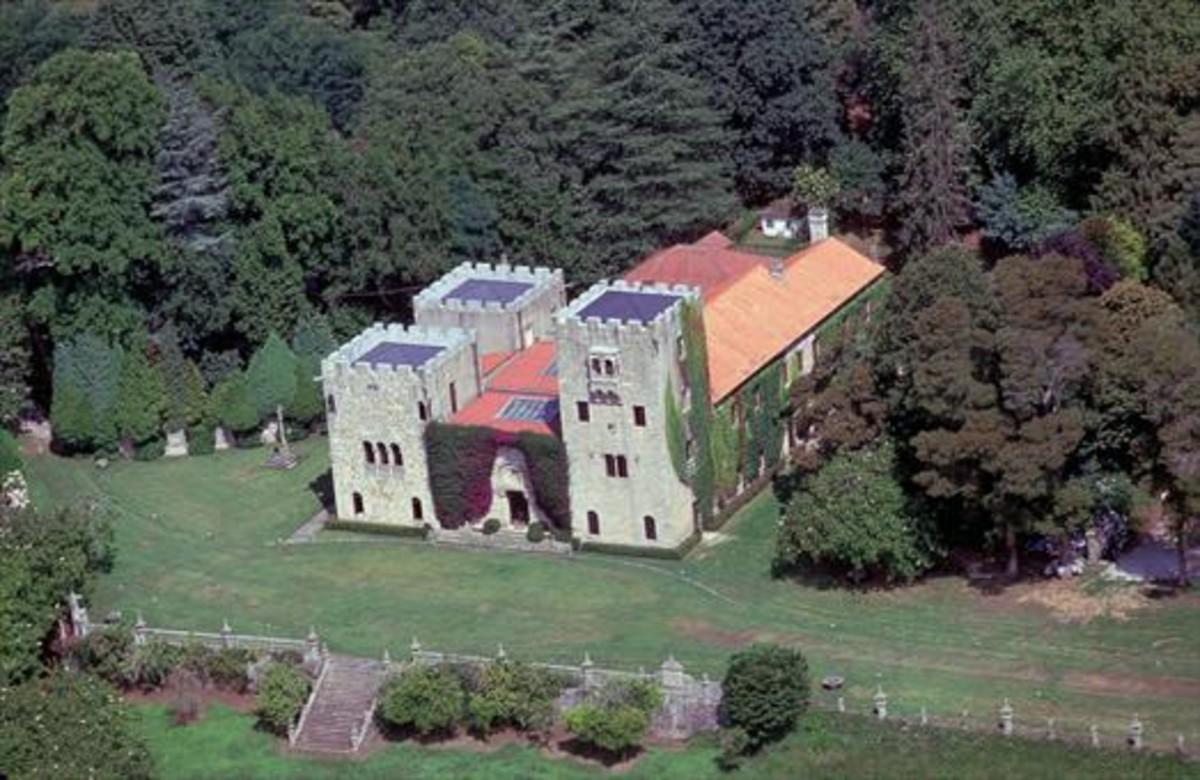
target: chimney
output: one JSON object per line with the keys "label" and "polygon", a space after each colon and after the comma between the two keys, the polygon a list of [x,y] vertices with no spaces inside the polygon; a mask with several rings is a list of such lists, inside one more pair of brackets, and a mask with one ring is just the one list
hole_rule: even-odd
{"label": "chimney", "polygon": [[770,274],[773,279],[779,280],[783,278],[784,261],[782,257],[773,256],[770,260],[769,268]]}
{"label": "chimney", "polygon": [[827,209],[821,208],[815,208],[809,207],[807,214],[810,243],[816,243],[827,238],[829,234],[828,229],[829,218]]}

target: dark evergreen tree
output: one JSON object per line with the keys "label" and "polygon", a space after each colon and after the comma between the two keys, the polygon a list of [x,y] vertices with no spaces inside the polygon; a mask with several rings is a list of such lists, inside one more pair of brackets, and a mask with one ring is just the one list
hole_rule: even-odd
{"label": "dark evergreen tree", "polygon": [[160,373],[151,366],[147,353],[148,346],[144,340],[140,340],[121,353],[121,367],[114,415],[118,436],[136,448],[161,435],[164,414],[166,409],[166,393]]}
{"label": "dark evergreen tree", "polygon": [[907,252],[918,253],[954,240],[959,229],[967,224],[969,203],[966,186],[969,162],[970,141],[962,107],[962,72],[959,60],[959,43],[941,0],[921,0],[911,21],[906,40],[906,54],[900,71],[900,98],[902,103],[904,167],[898,194],[899,242]]}
{"label": "dark evergreen tree", "polygon": [[808,0],[688,0],[683,9],[692,26],[685,56],[704,80],[713,87],[716,104],[734,136],[733,153],[735,181],[743,199],[756,204],[789,191],[791,171],[804,160],[823,160],[839,138],[840,105],[834,81],[839,62],[827,36],[822,33],[819,3]]}
{"label": "dark evergreen tree", "polygon": [[277,334],[272,333],[251,359],[245,375],[246,389],[256,408],[260,420],[274,417],[278,427],[278,434],[285,453],[288,447],[284,423],[284,413],[294,402],[297,391],[297,357]]}
{"label": "dark evergreen tree", "polygon": [[121,369],[121,351],[112,347],[102,339],[91,334],[82,334],[71,341],[58,344],[54,357],[54,405],[50,413],[56,439],[76,449],[111,451],[117,443],[115,413]]}
{"label": "dark evergreen tree", "polygon": [[0,297],[0,427],[16,418],[29,393],[30,355],[28,340],[28,331],[23,310],[16,297]]}

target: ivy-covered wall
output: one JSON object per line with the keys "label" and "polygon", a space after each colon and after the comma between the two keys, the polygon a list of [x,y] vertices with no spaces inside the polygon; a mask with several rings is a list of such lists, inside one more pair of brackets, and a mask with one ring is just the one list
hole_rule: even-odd
{"label": "ivy-covered wall", "polygon": [[784,429],[783,359],[776,361],[761,371],[739,390],[737,396],[743,414],[744,442],[743,474],[748,481],[756,479],[762,471],[764,465],[767,470],[773,469],[781,460]]}
{"label": "ivy-covered wall", "polygon": [[713,414],[710,393],[707,350],[701,302],[697,301],[686,301],[682,311],[683,334],[686,353],[684,367],[687,373],[691,399],[688,415],[688,426],[691,433],[693,445],[693,457],[689,482],[699,509],[700,519],[705,523],[711,520],[714,512],[714,463],[712,451],[711,436]]}
{"label": "ivy-covered wall", "polygon": [[528,432],[515,434],[480,426],[466,426],[432,423],[425,430],[425,444],[429,467],[430,486],[437,518],[442,528],[453,529],[484,518],[491,507],[492,495],[491,475],[497,451],[501,447],[515,447],[525,456],[537,504],[559,529],[570,529],[569,471],[565,448],[562,441],[556,437]]}

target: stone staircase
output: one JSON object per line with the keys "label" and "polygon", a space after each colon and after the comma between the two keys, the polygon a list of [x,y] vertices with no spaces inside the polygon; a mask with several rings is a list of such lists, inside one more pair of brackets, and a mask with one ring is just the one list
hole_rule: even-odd
{"label": "stone staircase", "polygon": [[316,685],[314,694],[302,717],[292,745],[299,751],[330,753],[351,753],[356,751],[373,727],[373,703],[386,674],[385,664],[380,661],[342,656],[330,656],[326,662],[326,667]]}

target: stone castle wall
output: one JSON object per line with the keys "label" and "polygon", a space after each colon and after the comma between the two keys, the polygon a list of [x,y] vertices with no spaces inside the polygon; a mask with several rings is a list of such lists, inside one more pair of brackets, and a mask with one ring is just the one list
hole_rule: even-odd
{"label": "stone castle wall", "polygon": [[[417,327],[374,326],[323,361],[322,373],[328,408],[329,441],[338,519],[381,523],[421,525],[435,520],[423,436],[427,421],[420,418],[419,404],[427,404],[430,420],[446,419],[451,413],[450,383],[455,385],[459,409],[479,393],[477,360],[470,332]],[[443,345],[446,350],[419,368],[357,365],[353,361],[379,343],[386,340]],[[388,454],[386,465],[376,451],[374,465],[365,458],[364,442],[383,445]],[[395,464],[391,445],[399,446],[403,464]],[[363,512],[355,512],[354,494],[361,496]],[[415,515],[413,499],[420,501],[420,518]]]}
{"label": "stone castle wall", "polygon": [[[529,346],[535,341],[552,338],[555,312],[566,303],[563,271],[501,264],[463,263],[413,298],[415,321],[420,325],[439,327],[455,327],[473,330],[477,334],[479,354],[500,351],[516,351]],[[462,283],[471,279],[525,282],[534,286],[509,303],[445,300],[445,296]]]}
{"label": "stone castle wall", "polygon": [[[642,287],[621,282],[595,287],[558,315],[556,330],[562,428],[570,465],[573,530],[585,542],[670,548],[678,546],[696,532],[691,489],[677,478],[672,465],[667,436],[665,399],[669,387],[683,409],[681,367],[682,305],[676,304],[647,325],[594,318],[582,320],[575,314],[606,289],[648,290],[674,292],[694,298],[695,293],[688,288]],[[614,377],[592,377],[589,361],[595,356],[615,358],[619,369]],[[606,469],[605,454],[626,456],[629,477],[609,477]],[[657,540],[646,539],[644,516],[654,517]],[[589,534],[588,511],[598,514],[600,534]],[[590,421],[580,422],[577,407],[579,401],[588,401]],[[634,406],[645,408],[646,426],[635,426]],[[613,392],[619,402],[610,404],[599,402],[597,393]]]}

